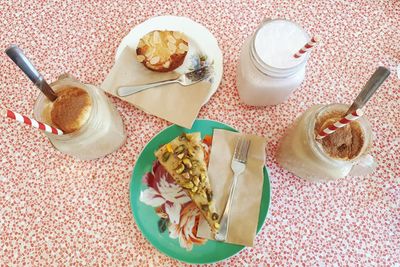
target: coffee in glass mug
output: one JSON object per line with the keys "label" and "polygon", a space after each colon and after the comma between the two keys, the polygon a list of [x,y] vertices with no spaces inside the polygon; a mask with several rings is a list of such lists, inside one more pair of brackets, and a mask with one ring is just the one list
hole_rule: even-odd
{"label": "coffee in glass mug", "polygon": [[102,157],[117,150],[126,140],[126,136],[124,126],[121,118],[117,110],[110,102],[102,90],[92,85],[84,84],[69,76],[64,76],[51,85],[52,89],[57,93],[57,98],[53,103],[42,94],[40,94],[34,105],[34,118],[62,130],[65,134],[59,135],[45,133],[55,148],[62,152],[76,157],[82,159],[93,159]]}
{"label": "coffee in glass mug", "polygon": [[348,105],[340,104],[333,104],[329,105],[316,105],[311,107],[301,115],[287,131],[285,135],[281,140],[277,154],[277,161],[284,168],[298,176],[307,180],[314,181],[329,181],[344,177],[348,175],[354,176],[367,174],[373,171],[376,166],[374,159],[368,154],[372,145],[372,133],[370,125],[366,118],[363,116],[322,139],[316,139],[319,132],[324,128],[337,121],[344,116],[349,107]]}

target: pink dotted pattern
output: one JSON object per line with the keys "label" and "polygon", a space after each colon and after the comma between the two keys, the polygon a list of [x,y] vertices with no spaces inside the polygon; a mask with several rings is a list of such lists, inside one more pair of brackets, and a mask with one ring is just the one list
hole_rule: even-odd
{"label": "pink dotted pattern", "polygon": [[[50,82],[62,73],[69,72],[87,83],[100,84],[113,64],[115,51],[122,38],[137,24],[152,16],[168,14],[186,16],[205,25],[216,36],[224,55],[224,80],[217,92],[201,110],[199,117],[221,121],[232,125],[242,131],[264,135],[269,139],[267,160],[272,186],[272,204],[267,220],[256,240],[256,245],[219,264],[225,266],[303,265],[308,266],[323,265],[398,266],[400,262],[400,128],[400,81],[395,70],[400,63],[400,2],[395,0],[378,1],[368,0],[360,2],[339,0],[259,1],[154,1],[64,1],[57,3],[53,1],[0,1],[0,42],[2,51],[11,43],[18,44]],[[161,266],[184,265],[161,254],[147,242],[138,229],[131,214],[128,191],[131,171],[142,148],[158,131],[167,126],[167,122],[149,115],[118,99],[110,97],[122,116],[128,132],[128,142],[115,153],[101,159],[92,161],[80,161],[57,152],[41,132],[0,117],[0,265],[112,265]],[[277,143],[287,127],[296,117],[313,104],[337,102],[350,103],[378,65],[386,65],[393,73],[367,106],[366,115],[372,124],[375,136],[373,153],[380,165],[373,175],[355,178],[348,178],[324,184],[310,184],[281,169],[274,160]],[[240,103],[235,83],[235,74],[240,48],[244,40],[265,17],[290,19],[300,23],[309,33],[321,35],[322,43],[313,52],[307,68],[306,80],[287,102],[278,106],[259,108],[249,107]],[[38,91],[5,54],[1,54],[0,71],[1,103],[12,110],[29,115]]]}

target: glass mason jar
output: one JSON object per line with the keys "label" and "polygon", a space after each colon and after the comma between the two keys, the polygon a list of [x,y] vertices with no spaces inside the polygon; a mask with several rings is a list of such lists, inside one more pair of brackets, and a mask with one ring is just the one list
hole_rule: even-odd
{"label": "glass mason jar", "polygon": [[372,145],[372,131],[369,123],[365,117],[360,117],[357,121],[360,126],[364,142],[357,156],[350,160],[334,158],[328,155],[316,140],[315,130],[315,124],[318,118],[331,111],[337,111],[346,112],[350,106],[342,104],[333,104],[329,105],[317,105],[313,106],[303,113],[293,124],[288,130],[280,142],[277,153],[277,160],[280,165],[291,172],[300,177],[310,181],[329,181],[344,177],[348,175],[352,176],[365,175],[375,170],[376,164],[372,156],[368,154]]}
{"label": "glass mason jar", "polygon": [[[55,148],[64,153],[85,160],[93,159],[102,157],[117,150],[120,146],[124,144],[126,137],[124,126],[121,118],[117,110],[109,101],[107,97],[102,90],[92,85],[81,83],[70,76],[66,75],[60,77],[57,81],[50,85],[56,92],[65,88],[72,87],[77,87],[86,91],[90,96],[92,104],[92,108],[89,117],[82,127],[74,132],[62,135],[57,135],[45,133]],[[34,105],[33,115],[36,120],[45,122],[51,124],[43,111],[49,106],[50,102],[43,94],[40,94]]]}
{"label": "glass mason jar", "polygon": [[[296,23],[285,20],[278,19],[276,20],[266,20],[260,25],[254,34],[247,38],[242,47],[241,51],[239,64],[237,70],[237,85],[240,98],[246,104],[255,106],[276,105],[285,101],[289,96],[304,80],[306,63],[309,57],[309,52],[298,59],[291,58],[302,46],[309,41],[310,37],[301,26]],[[286,65],[275,66],[270,63],[264,61],[266,51],[263,44],[272,37],[266,35],[264,28],[268,27],[274,28],[277,24],[281,27],[289,26],[297,32],[296,40],[293,39],[286,52],[277,53],[273,55],[278,61],[280,57],[289,58]],[[275,52],[271,51],[272,55]]]}

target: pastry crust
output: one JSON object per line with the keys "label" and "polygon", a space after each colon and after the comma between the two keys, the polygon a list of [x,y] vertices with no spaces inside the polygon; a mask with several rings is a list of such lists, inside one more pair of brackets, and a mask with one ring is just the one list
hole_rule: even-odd
{"label": "pastry crust", "polygon": [[212,192],[207,172],[207,167],[204,156],[204,152],[201,143],[200,133],[183,134],[173,140],[169,143],[159,148],[155,153],[155,155],[161,164],[173,178],[177,184],[181,186],[196,205],[210,226],[214,233],[218,230],[219,226],[218,222],[219,218],[212,200]]}
{"label": "pastry crust", "polygon": [[182,33],[175,31],[160,31],[156,30],[148,33],[140,39],[138,46],[136,50],[137,56],[137,60],[143,64],[147,68],[154,71],[162,72],[166,72],[174,70],[183,64],[186,55],[189,48],[187,38]]}

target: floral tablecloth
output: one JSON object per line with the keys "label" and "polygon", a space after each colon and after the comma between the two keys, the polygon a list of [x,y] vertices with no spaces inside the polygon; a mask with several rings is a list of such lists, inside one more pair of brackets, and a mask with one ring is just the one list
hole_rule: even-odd
{"label": "floral tablecloth", "polygon": [[[320,265],[399,266],[400,262],[400,119],[400,75],[397,67],[400,63],[400,2],[395,0],[365,1],[330,0],[272,1],[134,1],[4,1],[0,1],[0,41],[2,51],[11,43],[19,44],[49,82],[62,73],[69,72],[86,83],[101,84],[113,64],[115,51],[122,38],[137,24],[152,16],[169,14],[189,17],[207,27],[216,37],[224,55],[224,72],[223,81],[217,92],[201,110],[199,117],[222,121],[244,132],[263,135],[268,138],[267,159],[272,188],[272,203],[267,219],[252,248],[247,248],[235,256],[216,265],[225,266],[303,265],[308,266]],[[102,159],[91,161],[80,161],[56,151],[42,133],[0,117],[0,265],[83,265],[160,266],[185,265],[159,253],[143,236],[136,226],[130,208],[128,191],[132,168],[143,146],[158,132],[170,123],[149,115],[118,99],[109,97],[122,115],[128,134],[127,143],[116,152]],[[337,102],[350,103],[379,64],[387,66],[393,73],[367,106],[366,114],[372,124],[375,135],[373,154],[379,163],[377,170],[370,176],[342,179],[335,182],[311,184],[296,177],[279,167],[275,161],[276,144],[294,118],[313,104]],[[246,106],[240,103],[235,83],[239,51],[244,40],[265,17],[290,19],[300,23],[310,34],[319,34],[322,39],[321,45],[315,49],[308,64],[305,83],[284,104],[272,107],[256,108]],[[0,67],[0,103],[23,114],[30,114],[38,91],[14,64],[2,53]]]}

